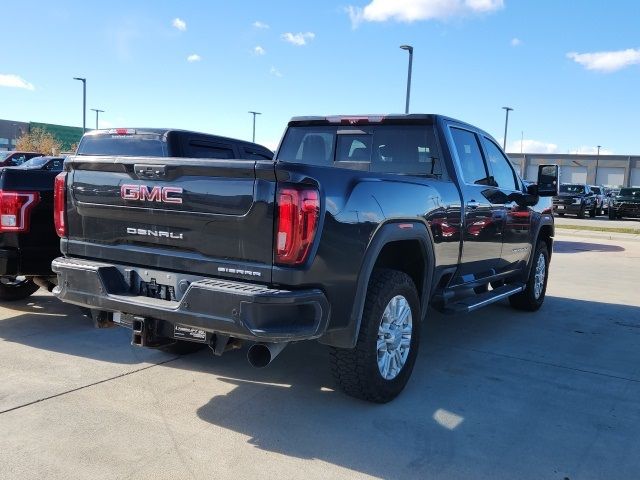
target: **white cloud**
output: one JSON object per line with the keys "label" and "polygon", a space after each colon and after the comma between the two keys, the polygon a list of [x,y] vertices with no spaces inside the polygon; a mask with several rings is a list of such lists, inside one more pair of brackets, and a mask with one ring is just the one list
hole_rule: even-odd
{"label": "white cloud", "polygon": [[628,49],[617,51],[582,53],[571,52],[567,53],[567,57],[585,67],[586,69],[609,73],[628,67],[632,65],[640,64],[640,49]]}
{"label": "white cloud", "polygon": [[263,22],[259,21],[255,21],[252,25],[254,28],[261,29],[269,29],[270,27],[269,25]]}
{"label": "white cloud", "polygon": [[520,46],[522,43],[522,41],[518,38],[513,38],[510,43],[512,45],[510,46],[516,47]]}
{"label": "white cloud", "polygon": [[266,54],[266,50],[261,46],[257,45],[259,46],[254,47],[253,52],[256,55],[261,56]]}
{"label": "white cloud", "polygon": [[175,18],[172,22],[172,26],[181,31],[186,31],[187,27],[186,22],[183,20],[179,18]]}
{"label": "white cloud", "polygon": [[[568,151],[572,154],[577,154],[596,155],[598,152],[597,146],[583,146],[578,147],[575,149]],[[612,155],[613,151],[600,147],[600,155]]]}
{"label": "white cloud", "polygon": [[372,0],[364,8],[352,6],[348,6],[346,10],[351,20],[354,29],[362,22],[383,22],[391,20],[399,22],[409,23],[422,20],[445,20],[451,17],[492,12],[503,8],[505,0]]}
{"label": "white cloud", "polygon": [[282,74],[276,67],[272,66],[269,73],[274,76],[278,77],[282,77],[283,76]]}
{"label": "white cloud", "polygon": [[290,32],[288,32],[281,35],[282,39],[294,45],[299,46],[303,46],[307,44],[307,41],[313,40],[315,38],[315,34],[312,32],[308,32],[302,33],[302,32],[294,34]]}
{"label": "white cloud", "polygon": [[191,63],[198,62],[202,59],[200,55],[196,54],[192,54],[187,57],[187,61]]}
{"label": "white cloud", "polygon": [[[549,153],[547,154],[559,153],[559,149],[558,145],[530,139],[523,139],[521,145],[521,140],[518,139],[510,142],[507,146],[506,151],[509,153],[520,153],[521,151],[524,153]],[[500,143],[502,146],[502,139]]]}
{"label": "white cloud", "polygon": [[0,87],[20,88],[33,91],[35,89],[34,85],[28,82],[21,77],[17,75],[13,74],[0,74]]}

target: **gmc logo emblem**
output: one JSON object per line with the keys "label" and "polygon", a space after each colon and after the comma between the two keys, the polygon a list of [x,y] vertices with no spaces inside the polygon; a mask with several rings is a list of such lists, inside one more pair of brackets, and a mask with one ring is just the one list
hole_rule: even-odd
{"label": "gmc logo emblem", "polygon": [[179,195],[183,194],[183,188],[179,187],[167,187],[155,186],[151,188],[145,185],[125,184],[121,186],[120,192],[121,198],[125,200],[144,201],[175,204],[182,204],[182,199]]}

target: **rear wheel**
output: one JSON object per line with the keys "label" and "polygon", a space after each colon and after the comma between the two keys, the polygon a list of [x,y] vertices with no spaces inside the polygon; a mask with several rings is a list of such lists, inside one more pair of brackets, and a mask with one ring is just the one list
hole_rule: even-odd
{"label": "rear wheel", "polygon": [[24,277],[12,277],[6,276],[4,277],[0,277],[0,300],[9,301],[13,301],[23,299],[29,297],[39,289],[38,285],[35,284],[32,279]]}
{"label": "rear wheel", "polygon": [[611,207],[609,207],[608,216],[610,220],[615,220],[617,217],[616,211]]}
{"label": "rear wheel", "polygon": [[533,262],[525,288],[522,292],[509,297],[510,305],[518,310],[533,311],[538,310],[543,304],[546,292],[548,276],[549,256],[546,243],[540,242],[537,246],[533,260]]}
{"label": "rear wheel", "polygon": [[597,208],[594,204],[594,207],[589,212],[589,217],[592,218],[596,217],[597,212]]}
{"label": "rear wheel", "polygon": [[415,285],[408,275],[399,271],[387,269],[373,271],[369,284],[359,333],[356,345],[354,349],[331,348],[330,366],[335,381],[348,395],[365,400],[378,403],[386,403],[396,397],[404,388],[412,372],[418,351],[421,319],[419,299]]}
{"label": "rear wheel", "polygon": [[577,214],[577,218],[584,218],[585,214],[585,207],[583,206],[581,206]]}

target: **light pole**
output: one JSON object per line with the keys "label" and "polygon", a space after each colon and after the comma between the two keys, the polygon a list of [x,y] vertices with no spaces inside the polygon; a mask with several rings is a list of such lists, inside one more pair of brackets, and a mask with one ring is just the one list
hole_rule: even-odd
{"label": "light pole", "polygon": [[256,115],[260,115],[261,113],[262,112],[249,111],[248,113],[252,114],[253,116],[253,127],[252,142],[256,143],[255,142],[255,131],[256,119]]}
{"label": "light pole", "polygon": [[510,107],[501,107],[506,111],[505,124],[504,138],[503,145],[503,150],[506,151],[507,136],[509,112],[514,110]]}
{"label": "light pole", "polygon": [[72,78],[75,80],[81,81],[83,84],[83,133],[87,132],[86,131],[86,78],[76,77]]}
{"label": "light pole", "polygon": [[596,185],[598,180],[597,177],[599,165],[599,160],[601,145],[597,145],[597,156],[595,174],[595,180],[594,182]]}
{"label": "light pole", "polygon": [[412,65],[413,51],[413,47],[409,45],[401,45],[400,48],[409,52],[408,73],[407,82],[406,103],[405,110],[405,114],[409,114],[410,94],[411,87]]}
{"label": "light pole", "polygon": [[99,113],[104,113],[104,110],[98,109],[90,109],[95,112],[96,112],[96,131],[99,127],[98,128],[99,121]]}
{"label": "light pole", "polygon": [[[17,125],[16,123],[12,123],[13,129],[13,148],[15,149],[17,141]],[[11,150],[11,144],[9,144],[9,150]]]}

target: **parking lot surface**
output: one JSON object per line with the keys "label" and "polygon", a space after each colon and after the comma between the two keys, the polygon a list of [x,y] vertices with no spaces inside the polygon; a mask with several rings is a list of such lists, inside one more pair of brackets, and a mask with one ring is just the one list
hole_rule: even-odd
{"label": "parking lot surface", "polygon": [[129,332],[123,329],[95,330],[75,307],[61,304],[49,294],[40,293],[28,300],[0,307],[0,479],[151,478],[155,479],[268,478],[398,478],[574,479],[637,478],[640,471],[640,302],[639,292],[640,242],[581,239],[562,233],[557,239],[546,303],[537,314],[512,311],[505,302],[467,316],[449,317],[431,312],[423,329],[423,341],[413,377],[403,395],[388,405],[374,405],[355,400],[335,390],[328,372],[326,348],[312,342],[289,346],[266,370],[252,369],[245,360],[245,349],[216,358],[207,350],[181,357],[129,346]]}

